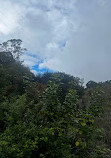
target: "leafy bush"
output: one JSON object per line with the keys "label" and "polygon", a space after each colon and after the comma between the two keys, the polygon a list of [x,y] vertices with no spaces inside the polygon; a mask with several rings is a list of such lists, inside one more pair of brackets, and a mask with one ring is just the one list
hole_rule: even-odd
{"label": "leafy bush", "polygon": [[[61,88],[56,84],[50,81],[50,83],[44,92],[42,96],[38,100],[38,102],[34,103],[34,99],[27,103],[27,94],[8,100],[1,104],[1,113],[4,119],[5,128],[4,131],[1,131],[0,138],[0,157],[3,158],[8,157],[15,158],[33,158],[37,157],[52,158],[74,158],[72,157],[81,158],[91,157],[98,158],[102,158],[107,157],[107,153],[106,149],[102,149],[93,143],[100,139],[96,136],[101,133],[94,124],[94,119],[95,115],[94,108],[92,113],[91,111],[91,107],[86,109],[81,109],[77,107],[78,98],[75,90],[70,89],[66,96],[63,105],[60,100]],[[95,107],[95,111],[97,115],[97,111]]]}

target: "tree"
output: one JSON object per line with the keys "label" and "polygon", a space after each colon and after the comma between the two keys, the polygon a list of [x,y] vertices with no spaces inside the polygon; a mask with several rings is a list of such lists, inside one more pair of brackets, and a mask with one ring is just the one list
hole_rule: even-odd
{"label": "tree", "polygon": [[98,84],[97,83],[93,81],[89,81],[86,85],[87,88],[96,88]]}
{"label": "tree", "polygon": [[0,52],[0,66],[9,66],[7,65],[11,64],[13,64],[11,63],[15,61],[12,54],[10,53],[12,52],[8,52],[2,51],[4,52]]}
{"label": "tree", "polygon": [[[27,101],[27,94],[29,97],[29,93],[22,96],[14,97],[10,100],[5,100],[0,106],[0,123],[2,126],[2,133],[0,133],[0,157],[3,158],[7,157],[10,158],[59,158],[87,158],[91,157],[98,158],[108,158],[105,152],[102,153],[102,149],[97,149],[96,141],[95,134],[96,131],[96,138],[99,134],[98,130],[94,124],[94,119],[95,115],[91,108],[86,110],[77,108],[77,102],[78,98],[75,91],[72,89],[70,89],[65,98],[64,103],[61,104],[60,100],[61,94],[61,89],[57,83],[50,82],[42,95],[42,98],[38,98],[38,102],[34,103],[33,99]],[[95,93],[92,99],[97,101],[97,104],[101,104],[101,96],[99,102],[99,93]]]}
{"label": "tree", "polygon": [[39,75],[35,77],[35,81],[39,82],[43,84],[46,84],[47,85],[49,81],[51,81],[55,82],[55,83],[60,85],[61,87],[61,92],[62,90],[61,96],[62,94],[61,101],[63,101],[66,95],[66,94],[70,88],[71,88],[77,91],[77,95],[81,98],[84,92],[84,87],[82,85],[82,80],[80,78],[69,75],[64,73],[59,72],[51,73],[47,72],[42,75],[41,76]]}
{"label": "tree", "polygon": [[22,40],[18,39],[12,39],[10,40],[6,41],[8,42],[2,42],[4,43],[0,44],[0,52],[9,52],[13,55],[14,59],[20,60],[19,59],[20,55],[25,51],[26,51],[26,48],[22,48]]}

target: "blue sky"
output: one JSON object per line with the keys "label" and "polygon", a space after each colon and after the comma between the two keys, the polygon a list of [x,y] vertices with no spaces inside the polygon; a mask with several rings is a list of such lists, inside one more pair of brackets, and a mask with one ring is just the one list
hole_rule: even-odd
{"label": "blue sky", "polygon": [[43,72],[47,70],[52,71],[60,71],[82,78],[84,78],[85,82],[90,80],[99,81],[111,80],[111,73],[110,69],[111,65],[111,0],[16,0],[0,0],[0,6],[2,6],[0,9],[0,41],[1,43],[8,40],[8,39],[19,38],[23,41],[23,45],[27,48],[28,52],[24,54],[21,58],[24,62],[25,65],[29,66],[31,70],[35,73]]}
{"label": "blue sky", "polygon": [[31,70],[35,75],[38,74],[42,74],[46,72],[53,72],[51,73],[56,72],[50,69],[45,67],[41,69],[39,67],[39,63],[38,65],[32,66]]}

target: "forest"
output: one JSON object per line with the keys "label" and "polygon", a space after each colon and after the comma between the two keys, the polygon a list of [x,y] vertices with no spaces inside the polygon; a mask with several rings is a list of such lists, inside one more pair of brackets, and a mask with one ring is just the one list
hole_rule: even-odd
{"label": "forest", "polygon": [[43,74],[34,75],[28,67],[24,66],[23,61],[20,60],[20,55],[27,50],[21,47],[22,41],[19,39],[13,39],[0,44],[0,158],[111,158],[111,80],[103,82],[99,82],[89,81],[86,85],[86,87],[83,86],[83,81],[79,77],[75,77],[68,74],[62,72],[58,72],[52,73],[46,72]]}

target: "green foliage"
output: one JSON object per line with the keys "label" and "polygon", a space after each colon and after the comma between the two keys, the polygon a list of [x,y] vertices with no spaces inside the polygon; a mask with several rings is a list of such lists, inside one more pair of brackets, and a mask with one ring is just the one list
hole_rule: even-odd
{"label": "green foliage", "polygon": [[97,146],[92,142],[99,138],[95,138],[95,133],[97,129],[94,124],[94,116],[90,108],[84,109],[77,108],[77,104],[78,98],[75,91],[71,89],[69,91],[66,95],[63,105],[60,100],[60,96],[61,88],[56,83],[50,82],[48,86],[42,95],[35,104],[34,101],[27,102],[27,94],[10,100],[6,100],[1,106],[1,113],[4,118],[4,122],[5,126],[4,131],[1,131],[0,140],[0,151],[1,157],[18,157],[25,158],[38,157],[53,158],[57,157],[69,158],[75,157],[80,158],[84,158],[92,156],[96,158],[101,152],[100,158],[103,158],[102,150],[97,148]]}
{"label": "green foliage", "polygon": [[91,111],[91,114],[92,112],[94,116],[100,116],[102,112],[102,108],[104,103],[103,93],[104,94],[103,90],[101,88],[97,88],[91,93],[90,98],[90,107],[89,107]]}
{"label": "green foliage", "polygon": [[99,85],[97,83],[93,81],[89,81],[86,85],[87,88],[95,88]]}
{"label": "green foliage", "polygon": [[[104,111],[106,110],[103,105],[107,105],[107,107],[111,111],[110,106],[109,108],[111,99],[110,97],[111,85],[110,81],[105,83],[100,83],[98,84],[92,81],[88,82],[88,86],[85,90],[82,84],[82,80],[76,77],[71,76],[63,73],[46,73],[43,75],[35,76],[31,73],[29,69],[23,66],[19,59],[20,54],[25,50],[21,48],[21,40],[17,40],[13,39],[1,44],[0,59],[0,158],[111,158],[111,152],[110,150],[111,146],[110,137],[111,135],[109,131],[110,123],[103,120],[107,120]],[[111,115],[107,111],[108,116]],[[102,91],[105,90],[105,93]]]}
{"label": "green foliage", "polygon": [[77,77],[74,77],[70,75],[63,73],[59,72],[55,73],[49,73],[47,72],[42,75],[39,74],[39,75],[35,77],[35,81],[39,82],[43,84],[47,85],[49,81],[55,82],[57,85],[58,83],[61,88],[61,102],[63,102],[67,93],[68,93],[68,90],[71,89],[76,90],[78,97],[81,98],[84,92],[84,87],[82,86],[83,82],[83,80]]}

